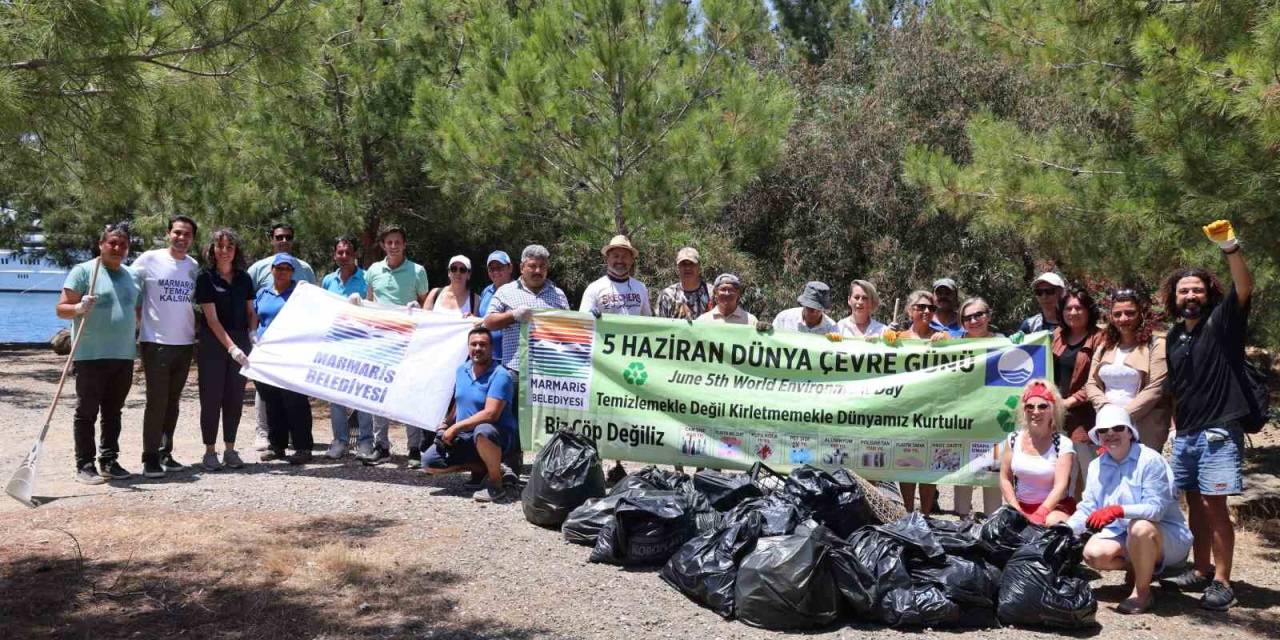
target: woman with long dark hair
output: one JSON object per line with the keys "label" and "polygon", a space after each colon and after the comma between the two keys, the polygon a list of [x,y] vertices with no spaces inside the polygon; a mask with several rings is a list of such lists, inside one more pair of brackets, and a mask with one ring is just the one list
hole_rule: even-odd
{"label": "woman with long dark hair", "polygon": [[[254,295],[252,279],[248,276],[241,241],[233,231],[224,228],[214,232],[205,257],[207,266],[196,278],[195,299],[202,312],[202,318],[198,325],[198,351],[197,362],[201,411],[200,419],[202,438],[206,449],[201,465],[205,470],[214,471],[224,466],[235,469],[243,467],[243,462],[235,448],[235,442],[242,411],[246,381],[240,369],[248,364],[248,353],[251,349],[250,333],[256,329],[257,320],[253,305]],[[220,419],[222,424],[224,446],[223,459],[219,460],[215,447]]]}
{"label": "woman with long dark hair", "polygon": [[1154,335],[1147,319],[1149,304],[1147,298],[1129,287],[1111,293],[1105,338],[1102,346],[1094,356],[1086,388],[1086,395],[1096,411],[1108,404],[1115,404],[1125,409],[1137,427],[1142,443],[1158,452],[1162,451],[1171,427],[1171,408],[1163,389],[1167,373],[1165,340]]}
{"label": "woman with long dark hair", "polygon": [[1095,301],[1087,289],[1071,285],[1061,298],[1058,307],[1059,325],[1053,332],[1052,349],[1055,380],[1058,392],[1064,400],[1063,406],[1066,414],[1062,427],[1074,443],[1080,479],[1087,472],[1088,464],[1095,456],[1088,434],[1094,424],[1095,411],[1087,396],[1085,389],[1093,357],[1105,339],[1105,333],[1098,327],[1099,313]]}

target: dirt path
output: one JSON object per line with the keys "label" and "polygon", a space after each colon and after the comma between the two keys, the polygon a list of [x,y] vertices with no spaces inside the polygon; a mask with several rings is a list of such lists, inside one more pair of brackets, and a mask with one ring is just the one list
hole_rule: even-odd
{"label": "dirt path", "polygon": [[[242,436],[248,468],[237,472],[185,471],[160,481],[136,480],[93,488],[72,483],[71,415],[75,396],[69,392],[58,410],[39,473],[38,493],[55,499],[35,511],[0,498],[0,625],[2,638],[144,638],[177,635],[196,638],[775,638],[782,635],[724,621],[663,584],[654,571],[631,571],[586,563],[587,549],[566,544],[558,534],[525,523],[518,503],[486,506],[473,502],[458,478],[432,479],[391,466],[369,469],[350,460],[293,468],[281,463],[258,464]],[[1240,606],[1225,615],[1202,612],[1191,597],[1161,591],[1154,615],[1126,618],[1110,610],[1123,596],[1116,573],[1096,583],[1101,631],[1141,638],[1269,638],[1280,628],[1280,529],[1240,533],[1237,544],[1236,579]],[[0,481],[6,481],[37,433],[58,376],[59,359],[43,351],[0,351],[0,426],[9,444],[0,453]],[[137,473],[141,437],[142,387],[137,381],[125,409],[122,463]],[[200,447],[193,374],[180,418],[176,456],[185,463],[198,461]],[[897,637],[903,633],[869,626],[836,628],[818,637]],[[1025,630],[997,629],[969,632],[975,637],[1058,637]],[[329,442],[328,420],[317,414],[316,443]],[[247,406],[243,433],[252,434],[253,410]],[[393,430],[393,445],[403,455],[404,434]],[[951,632],[924,632],[910,637],[954,637]]]}

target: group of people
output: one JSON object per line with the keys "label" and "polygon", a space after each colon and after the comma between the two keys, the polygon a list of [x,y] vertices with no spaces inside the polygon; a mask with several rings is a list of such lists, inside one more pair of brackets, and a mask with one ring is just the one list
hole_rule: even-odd
{"label": "group of people", "polygon": [[[1127,288],[1109,293],[1104,317],[1088,290],[1070,286],[1055,272],[1042,273],[1032,285],[1041,312],[1026,319],[1010,339],[1035,331],[1052,331],[1054,381],[1032,380],[1021,395],[1021,428],[993,450],[993,466],[1000,468],[1000,487],[982,489],[985,512],[1010,504],[1036,523],[1096,531],[1086,546],[1086,560],[1098,569],[1127,568],[1134,590],[1119,609],[1130,614],[1148,609],[1154,573],[1182,565],[1190,549],[1195,559],[1189,570],[1165,577],[1181,588],[1204,590],[1203,607],[1224,610],[1236,602],[1230,584],[1234,532],[1225,498],[1242,491],[1243,426],[1248,392],[1241,374],[1252,280],[1230,223],[1219,221],[1205,231],[1223,249],[1233,280],[1229,292],[1205,269],[1179,269],[1164,282],[1164,308],[1177,319],[1165,339],[1153,332],[1147,297]],[[228,228],[213,232],[202,268],[189,254],[198,230],[194,219],[177,215],[170,220],[166,247],[145,252],[129,267],[124,264],[131,244],[127,225],[108,225],[98,240],[100,257],[74,266],[65,283],[56,313],[75,321],[77,407],[74,419],[77,481],[93,484],[131,476],[118,462],[121,418],[137,351],[141,352],[147,389],[143,433],[142,474],[153,479],[185,468],[172,454],[180,398],[196,348],[205,470],[244,466],[235,444],[247,380],[242,373],[254,344],[279,314],[300,281],[317,283],[311,266],[291,255],[295,231],[283,222],[271,227],[273,254],[247,266],[240,238]],[[471,260],[462,254],[448,259],[448,285],[429,289],[425,268],[405,257],[405,229],[387,225],[377,239],[386,258],[361,269],[355,240],[339,237],[333,246],[334,269],[318,285],[357,304],[374,302],[477,318],[467,338],[469,358],[456,370],[454,402],[436,431],[406,428],[409,466],[434,474],[470,471],[477,501],[504,499],[522,460],[515,411],[520,368],[518,323],[528,322],[537,310],[570,308],[568,296],[548,278],[551,255],[541,244],[524,247],[517,266],[503,250],[492,251],[484,263],[491,283],[477,296],[470,287]],[[739,324],[822,335],[833,341],[862,338],[914,338],[939,341],[1002,337],[991,328],[992,307],[979,296],[961,300],[958,284],[946,276],[907,296],[906,320],[897,331],[875,317],[881,303],[875,284],[859,279],[849,283],[849,316],[837,322],[830,317],[832,291],[824,282],[807,282],[793,307],[762,323],[740,304],[743,282],[732,272],[704,281],[699,252],[688,246],[675,254],[679,281],[661,290],[651,305],[648,289],[634,274],[639,251],[621,234],[601,248],[605,274],[585,289],[579,311]],[[293,391],[257,383],[259,459],[304,464],[313,460],[310,399]],[[325,456],[338,460],[351,451],[366,465],[390,461],[389,420],[334,404],[330,406],[332,438]],[[936,486],[920,484],[920,510],[936,510]],[[956,487],[956,513],[971,511],[972,487]],[[902,483],[905,506],[914,510],[917,485]],[[1186,492],[1190,527],[1179,508],[1175,491]],[[94,422],[101,415],[101,440],[95,450]],[[222,426],[223,455],[217,455],[218,424]],[[1172,457],[1161,454],[1172,430]],[[609,475],[625,475],[619,461]]]}

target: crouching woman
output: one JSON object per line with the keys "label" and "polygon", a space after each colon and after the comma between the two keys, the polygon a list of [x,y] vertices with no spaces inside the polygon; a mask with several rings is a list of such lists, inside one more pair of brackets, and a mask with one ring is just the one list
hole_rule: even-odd
{"label": "crouching woman", "polygon": [[1128,413],[1118,405],[1107,405],[1098,411],[1096,423],[1088,434],[1094,445],[1100,445],[1105,452],[1090,463],[1083,496],[1076,511],[1066,523],[1078,535],[1088,529],[1095,532],[1084,547],[1084,561],[1096,570],[1126,570],[1132,582],[1132,590],[1128,598],[1118,605],[1117,611],[1126,614],[1143,613],[1151,607],[1154,597],[1150,587],[1155,572],[1185,562],[1191,548],[1192,536],[1175,497],[1172,470],[1161,454],[1143,445]]}

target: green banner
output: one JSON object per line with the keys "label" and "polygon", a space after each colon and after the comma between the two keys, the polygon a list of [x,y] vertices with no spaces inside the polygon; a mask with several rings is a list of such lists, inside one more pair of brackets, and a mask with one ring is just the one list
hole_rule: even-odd
{"label": "green banner", "polygon": [[598,318],[575,311],[538,312],[523,328],[521,344],[520,419],[523,446],[536,452],[558,429],[574,430],[596,440],[602,458],[742,470],[759,461],[781,472],[805,464],[828,468],[845,467],[871,479],[950,484],[996,485],[992,449],[1014,429],[1020,391],[1030,378],[1051,378],[1049,334],[1037,332],[1016,346],[1004,338],[953,340],[935,344],[911,339],[894,344],[858,339],[830,342],[825,337],[786,331],[761,333],[747,326],[609,315]]}

